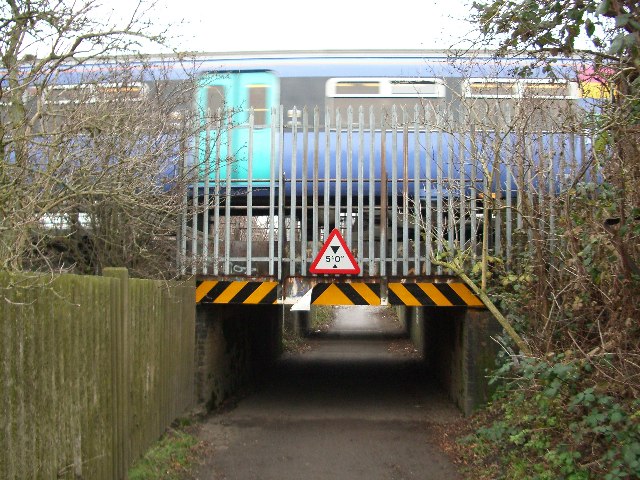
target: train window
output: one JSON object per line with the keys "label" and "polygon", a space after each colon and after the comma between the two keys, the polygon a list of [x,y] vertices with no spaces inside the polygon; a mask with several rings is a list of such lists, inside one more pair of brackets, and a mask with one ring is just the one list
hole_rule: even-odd
{"label": "train window", "polygon": [[522,82],[521,90],[524,97],[530,97],[556,99],[577,98],[577,90],[572,82],[562,81],[532,80]]}
{"label": "train window", "polygon": [[349,96],[358,95],[358,96],[363,95],[367,96],[372,95],[376,95],[380,93],[380,82],[351,81],[338,81],[335,86],[335,91],[336,95],[345,95]]}
{"label": "train window", "polygon": [[45,103],[57,105],[120,101],[140,101],[144,94],[144,86],[140,83],[121,84],[111,83],[103,84],[89,84],[55,85],[47,88],[45,94]]}
{"label": "train window", "polygon": [[207,107],[212,114],[214,114],[220,109],[225,109],[225,90],[223,86],[213,85],[215,86],[207,86]]}
{"label": "train window", "polygon": [[96,84],[94,88],[94,98],[98,101],[141,101],[144,93],[143,85],[140,83],[120,84],[108,83],[106,84]]}
{"label": "train window", "polygon": [[358,98],[363,97],[435,97],[439,98],[445,96],[445,90],[444,83],[441,79],[407,78],[334,78],[327,80],[326,87],[326,94],[327,98],[348,97]]}
{"label": "train window", "polygon": [[577,85],[572,82],[550,79],[470,79],[465,84],[462,95],[467,98],[465,102],[467,107],[468,119],[479,128],[485,128],[494,129],[506,124],[519,124],[528,129],[539,129],[554,128],[574,117],[575,111],[573,99],[579,98]]}
{"label": "train window", "polygon": [[443,83],[441,81],[431,80],[391,80],[390,82],[392,95],[405,96],[437,97],[444,97]]}
{"label": "train window", "polygon": [[42,123],[42,129],[55,129],[63,126],[67,128],[74,123],[73,119],[82,118],[81,126],[88,128],[92,124],[101,123],[107,117],[114,120],[123,116],[125,110],[112,108],[114,103],[130,105],[130,102],[141,102],[146,94],[146,89],[144,84],[136,82],[123,82],[121,83],[88,83],[53,85],[44,88],[41,96],[46,112],[43,116]]}
{"label": "train window", "polygon": [[353,123],[358,124],[358,109],[363,106],[365,127],[370,129],[370,108],[374,114],[374,120],[378,126],[383,118],[388,122],[395,105],[398,122],[402,122],[404,118],[409,118],[412,122],[417,108],[420,119],[425,119],[430,113],[443,109],[446,90],[442,79],[431,78],[332,78],[327,81],[325,89],[327,106],[333,118],[332,123],[336,122],[336,111],[341,111],[341,123],[343,127],[347,127],[347,110],[350,106],[353,110]]}
{"label": "train window", "polygon": [[264,126],[268,124],[267,118],[268,114],[267,102],[269,85],[263,84],[251,84],[247,86],[249,91],[249,105],[254,111],[254,126]]}
{"label": "train window", "polygon": [[578,90],[576,84],[564,80],[542,79],[525,79],[521,80],[503,79],[470,79],[466,84],[464,91],[465,97],[472,98],[517,98],[526,97],[549,98],[578,98]]}
{"label": "train window", "polygon": [[530,79],[520,80],[500,79],[472,79],[466,82],[466,87],[464,90],[465,97],[472,98],[520,98],[525,97],[548,98],[570,98],[575,99],[579,97],[577,84],[564,80],[542,79]]}
{"label": "train window", "polygon": [[496,80],[470,80],[467,85],[466,96],[472,98],[511,98],[517,96],[517,82],[510,80],[494,79]]}
{"label": "train window", "polygon": [[515,79],[493,78],[471,78],[463,84],[463,103],[466,108],[467,120],[479,129],[493,130],[499,128],[508,123],[513,116],[519,94],[518,83]]}
{"label": "train window", "polygon": [[86,84],[79,84],[75,85],[56,85],[48,87],[46,91],[45,103],[50,104],[62,105],[66,104],[84,102],[90,99],[90,85]]}

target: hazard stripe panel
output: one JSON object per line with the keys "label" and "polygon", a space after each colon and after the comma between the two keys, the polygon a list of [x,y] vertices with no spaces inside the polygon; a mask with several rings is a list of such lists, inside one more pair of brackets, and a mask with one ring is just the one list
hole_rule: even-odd
{"label": "hazard stripe panel", "polygon": [[472,291],[463,283],[388,283],[388,304],[393,305],[418,306],[429,306],[448,307],[455,306],[484,307],[484,305]]}
{"label": "hazard stripe panel", "polygon": [[381,305],[380,294],[380,284],[370,283],[328,283],[326,284],[318,284],[313,287],[311,304],[316,305]]}
{"label": "hazard stripe panel", "polygon": [[196,303],[235,304],[273,304],[277,303],[277,292],[278,282],[240,281],[224,281],[206,280],[197,283],[196,290]]}

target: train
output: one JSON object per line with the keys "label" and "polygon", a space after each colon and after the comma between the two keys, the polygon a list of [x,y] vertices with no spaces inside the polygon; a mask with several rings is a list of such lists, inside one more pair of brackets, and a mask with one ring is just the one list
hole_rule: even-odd
{"label": "train", "polygon": [[[498,59],[490,52],[472,52],[458,57],[446,52],[404,51],[363,51],[355,52],[267,52],[204,56],[199,58],[195,107],[200,116],[202,129],[195,143],[195,160],[200,166],[199,193],[218,187],[236,192],[250,192],[257,202],[267,195],[268,186],[284,177],[285,185],[276,185],[287,197],[309,195],[316,190],[325,195],[356,195],[355,181],[365,191],[379,195],[406,192],[433,200],[443,188],[446,195],[481,189],[483,180],[495,183],[494,190],[512,191],[504,157],[495,179],[486,180],[487,173],[477,161],[480,152],[499,138],[504,147],[517,142],[513,137],[524,132],[535,139],[533,149],[556,151],[552,160],[555,179],[561,179],[572,165],[580,162],[590,144],[577,135],[565,135],[568,123],[574,126],[603,98],[603,84],[574,59],[557,60],[552,73],[534,68],[526,78],[520,73],[532,63],[532,58]],[[222,121],[206,124],[214,112],[231,112]],[[515,118],[528,108],[519,127]],[[508,140],[503,133],[517,125]]]}
{"label": "train", "polygon": [[[158,71],[164,70],[162,82],[178,85],[189,77],[196,80],[192,95],[168,113],[178,121],[194,111],[200,128],[193,138],[191,165],[199,165],[198,185],[191,193],[203,195],[205,189],[230,187],[234,192],[250,190],[257,199],[274,178],[298,179],[287,187],[286,195],[296,194],[290,188],[307,178],[310,192],[313,177],[319,179],[314,188],[324,191],[323,179],[361,176],[367,185],[372,181],[379,196],[382,177],[407,176],[400,188],[412,188],[422,178],[450,177],[452,168],[456,177],[481,178],[487,173],[471,165],[475,153],[466,145],[478,143],[478,132],[486,137],[483,144],[491,143],[503,128],[516,135],[514,118],[526,107],[530,111],[520,123],[548,149],[569,122],[568,117],[585,116],[606,94],[606,86],[576,59],[558,59],[551,74],[539,67],[522,78],[522,70],[530,67],[533,58],[498,59],[492,52],[466,52],[464,56],[442,51],[395,50],[386,51],[249,52],[196,54],[180,58],[150,57],[130,68],[139,70],[126,85],[99,82],[90,86],[99,93],[135,99],[157,91]],[[82,68],[63,73],[49,93],[52,103],[70,102],[79,91],[77,83],[97,78],[114,67],[100,61],[83,63]],[[564,136],[560,150],[580,152],[585,142]],[[421,144],[417,162],[407,160],[407,146]],[[346,131],[357,133],[359,145],[347,145]],[[499,181],[500,190],[506,190],[508,180],[502,172]],[[420,188],[428,196],[430,188],[422,181]],[[405,129],[401,140],[391,132]],[[454,133],[467,135],[467,139],[456,139]],[[330,182],[330,192],[335,193],[335,182]]]}

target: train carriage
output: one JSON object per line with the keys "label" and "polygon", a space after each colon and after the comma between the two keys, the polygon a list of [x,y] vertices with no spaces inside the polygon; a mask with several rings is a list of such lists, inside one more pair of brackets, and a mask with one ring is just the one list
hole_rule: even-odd
{"label": "train carriage", "polygon": [[[364,161],[364,179],[379,180],[385,172],[390,176],[403,154],[391,132],[411,124],[405,142],[422,144],[420,162],[409,162],[407,187],[413,189],[412,181],[421,175],[416,169],[434,178],[440,173],[447,178],[453,131],[498,131],[510,123],[520,110],[531,109],[526,130],[539,132],[562,131],[568,115],[577,115],[584,101],[578,83],[574,81],[577,64],[571,60],[560,64],[556,79],[547,75],[524,79],[517,78],[517,69],[528,61],[497,63],[489,54],[455,59],[443,53],[407,52],[359,52],[361,53],[263,54],[224,57],[203,62],[199,67],[208,72],[200,77],[196,104],[201,116],[203,129],[198,147],[202,169],[205,155],[218,156],[214,161],[218,167],[209,169],[211,186],[217,174],[224,184],[229,167],[232,188],[242,190],[250,176],[255,187],[267,185],[272,159],[272,143],[278,142],[277,148],[284,156],[281,174],[288,178],[335,178],[337,167],[345,177],[350,174],[357,179],[357,161],[347,166],[347,158],[358,158],[357,148],[338,143],[343,132],[352,131],[367,148],[373,146],[374,165]],[[471,178],[469,152],[457,154],[462,157],[456,176]],[[205,117],[219,110],[233,112],[219,125],[206,125]],[[303,165],[303,144],[319,146],[315,155],[321,160]],[[251,173],[248,169],[249,112],[253,112],[251,130]],[[427,152],[426,143],[433,149],[441,149],[442,166],[435,165],[433,152]],[[430,139],[420,138],[420,132],[429,132]],[[430,189],[423,183],[420,188],[427,194]],[[205,135],[212,144],[205,146]],[[381,161],[384,152],[384,167]]]}

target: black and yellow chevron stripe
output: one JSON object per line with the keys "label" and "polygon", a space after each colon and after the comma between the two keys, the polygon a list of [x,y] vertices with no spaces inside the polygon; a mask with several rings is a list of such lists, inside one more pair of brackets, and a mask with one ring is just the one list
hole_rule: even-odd
{"label": "black and yellow chevron stripe", "polygon": [[318,284],[313,287],[311,304],[316,305],[381,305],[380,294],[380,285],[373,283],[326,283],[324,284]]}
{"label": "black and yellow chevron stripe", "polygon": [[196,303],[235,304],[273,304],[277,303],[277,292],[278,282],[268,281],[224,281],[206,280],[197,283],[196,290]]}
{"label": "black and yellow chevron stripe", "polygon": [[[388,305],[453,307],[454,306],[473,307],[484,307],[484,305],[472,291],[463,283],[401,283],[389,282],[388,287]],[[278,304],[278,281],[231,281],[205,280],[197,282],[196,293],[196,303],[232,304]],[[313,287],[311,305],[381,305],[381,287],[379,283],[318,283]]]}
{"label": "black and yellow chevron stripe", "polygon": [[393,305],[418,306],[430,306],[449,307],[453,306],[484,307],[484,305],[470,289],[463,283],[388,283],[388,304]]}

